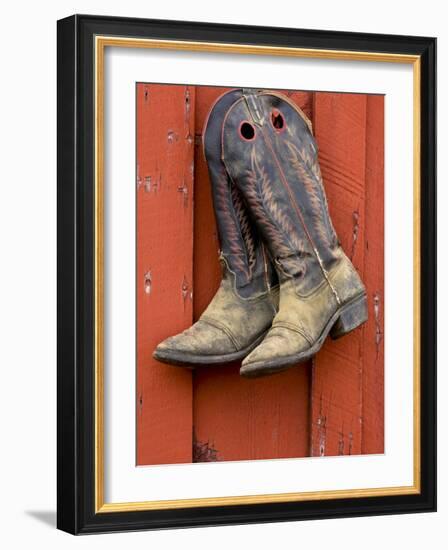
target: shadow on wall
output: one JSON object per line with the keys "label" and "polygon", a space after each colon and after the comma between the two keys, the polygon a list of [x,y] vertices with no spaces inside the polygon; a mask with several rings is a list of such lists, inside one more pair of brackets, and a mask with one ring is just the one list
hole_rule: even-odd
{"label": "shadow on wall", "polygon": [[24,512],[28,515],[52,528],[56,528],[56,510],[28,510]]}

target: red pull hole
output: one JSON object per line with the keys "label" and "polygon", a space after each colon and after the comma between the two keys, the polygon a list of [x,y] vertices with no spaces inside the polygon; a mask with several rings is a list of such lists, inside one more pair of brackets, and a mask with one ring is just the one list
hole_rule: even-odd
{"label": "red pull hole", "polygon": [[278,110],[274,109],[271,113],[271,121],[273,126],[277,131],[281,131],[284,128],[285,124],[283,116]]}

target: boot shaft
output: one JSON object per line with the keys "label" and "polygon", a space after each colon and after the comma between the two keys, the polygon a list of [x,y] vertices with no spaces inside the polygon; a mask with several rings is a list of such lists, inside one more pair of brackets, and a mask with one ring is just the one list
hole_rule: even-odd
{"label": "boot shaft", "polygon": [[242,298],[248,298],[268,292],[272,286],[277,285],[277,276],[264,245],[256,228],[248,213],[244,198],[238,187],[231,181],[222,161],[222,143],[221,136],[223,121],[225,116],[233,104],[242,97],[242,90],[231,90],[219,98],[212,107],[205,123],[203,133],[203,146],[211,183],[213,202],[221,250],[221,260],[223,264],[224,271],[228,270],[235,279],[235,290]]}
{"label": "boot shaft", "polygon": [[242,94],[228,109],[222,125],[222,152],[224,165],[232,181],[239,187],[246,201],[281,276],[294,279],[300,290],[305,292],[315,287],[325,279],[330,284],[328,273],[337,262],[339,243],[330,218],[318,162],[316,143],[312,134],[311,124],[299,108],[286,97],[276,92],[243,90]]}

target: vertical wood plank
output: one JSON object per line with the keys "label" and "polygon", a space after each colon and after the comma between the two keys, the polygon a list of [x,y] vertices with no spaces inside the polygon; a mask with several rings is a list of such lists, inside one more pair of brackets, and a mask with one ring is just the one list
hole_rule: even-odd
{"label": "vertical wood plank", "polygon": [[[303,365],[272,377],[256,380],[243,379],[239,374],[239,364],[222,367],[201,367],[194,371],[194,461],[262,459],[309,456],[310,420],[309,407],[310,365]],[[207,167],[202,154],[201,133],[204,121],[213,101],[224,92],[225,88],[198,87],[196,91],[195,218],[194,245],[194,317],[198,318],[213,296],[218,287],[221,275],[218,260],[218,237],[216,232]],[[311,115],[311,93],[296,92],[287,94]]]}
{"label": "vertical wood plank", "polygon": [[150,464],[192,462],[192,377],[190,371],[162,364],[152,358],[153,349],[161,340],[190,326],[192,321],[193,188],[194,108],[195,89],[187,86],[156,85],[139,83],[137,89],[137,252],[136,279],[137,321],[137,465]]}
{"label": "vertical wood plank", "polygon": [[364,280],[368,290],[369,322],[364,330],[363,399],[363,421],[362,454],[380,454],[384,452],[384,96],[367,96],[366,144],[366,183],[364,263]]}
{"label": "vertical wood plank", "polygon": [[240,364],[218,368],[202,367],[196,371],[194,383],[194,425],[195,435],[194,460],[198,462],[217,460],[247,460],[309,456],[309,427],[310,423],[309,404],[310,371],[306,364],[274,376],[253,380],[240,378],[239,371]]}
{"label": "vertical wood plank", "polygon": [[[332,220],[343,247],[364,280],[365,199],[366,133],[366,109],[367,99],[365,95],[326,93],[315,93],[314,104],[314,127],[319,150],[319,158]],[[362,450],[362,401],[364,354],[364,326],[336,341],[327,340],[322,349],[313,360],[312,387],[312,456],[351,454],[360,454]]]}

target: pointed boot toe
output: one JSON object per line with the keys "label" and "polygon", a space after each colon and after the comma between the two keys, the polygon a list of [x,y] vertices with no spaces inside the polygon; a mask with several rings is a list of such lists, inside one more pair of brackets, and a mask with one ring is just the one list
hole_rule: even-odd
{"label": "pointed boot toe", "polygon": [[243,362],[240,370],[240,374],[245,377],[260,377],[282,371],[300,362],[297,358],[303,356],[307,357],[310,344],[305,337],[294,330],[283,327],[273,327],[259,346],[255,348],[253,352],[249,354]]}
{"label": "pointed boot toe", "polygon": [[218,363],[226,362],[228,357],[232,358],[238,350],[231,336],[224,330],[199,319],[193,326],[179,334],[168,338],[159,344],[153,352],[153,357],[159,361],[176,365],[196,365]]}

